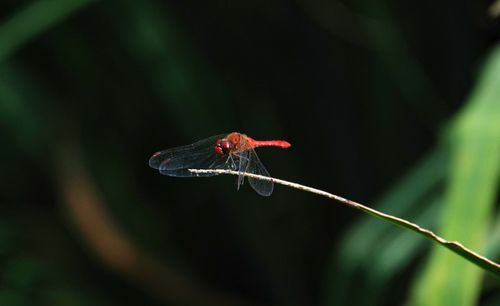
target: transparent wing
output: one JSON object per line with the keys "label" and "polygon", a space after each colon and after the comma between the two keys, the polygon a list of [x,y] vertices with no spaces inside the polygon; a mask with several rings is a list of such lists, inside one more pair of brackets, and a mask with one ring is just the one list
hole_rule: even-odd
{"label": "transparent wing", "polygon": [[212,176],[216,174],[196,174],[192,173],[187,169],[236,169],[234,162],[229,159],[228,156],[221,156],[215,153],[214,147],[217,140],[225,137],[227,134],[216,135],[192,144],[165,150],[156,153],[150,158],[149,163],[151,168],[158,169],[161,174],[170,176],[181,177],[204,176]]}
{"label": "transparent wing", "polygon": [[237,189],[239,190],[240,186],[244,183],[244,175],[241,174],[242,172],[246,172],[248,171],[249,159],[249,152],[250,151],[246,150],[245,151],[239,152],[233,155],[235,160],[235,165],[237,165],[237,170],[240,174],[238,177],[237,182]]}
{"label": "transparent wing", "polygon": [[[268,177],[270,176],[263,164],[262,164],[253,148],[248,151],[248,164],[246,170],[246,172],[264,176]],[[273,191],[274,183],[271,181],[266,181],[248,177],[248,181],[250,185],[259,195],[266,196],[270,196]]]}

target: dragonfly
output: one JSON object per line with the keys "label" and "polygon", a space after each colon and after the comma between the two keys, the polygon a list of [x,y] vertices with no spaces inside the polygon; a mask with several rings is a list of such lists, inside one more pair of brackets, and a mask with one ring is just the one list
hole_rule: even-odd
{"label": "dragonfly", "polygon": [[[255,152],[255,148],[260,147],[277,147],[285,149],[291,146],[289,142],[282,140],[256,140],[244,134],[236,132],[218,135],[207,138],[191,144],[159,151],[153,154],[149,161],[149,166],[158,170],[161,174],[174,177],[201,177],[218,175],[215,173],[194,173],[189,171],[189,169],[216,169],[231,170],[239,172],[237,183],[237,190],[244,182],[244,173],[250,173],[268,177],[270,176],[266,169]],[[259,180],[259,179],[248,177],[248,181],[250,185],[259,195],[268,196],[272,194],[274,185],[272,181]]]}

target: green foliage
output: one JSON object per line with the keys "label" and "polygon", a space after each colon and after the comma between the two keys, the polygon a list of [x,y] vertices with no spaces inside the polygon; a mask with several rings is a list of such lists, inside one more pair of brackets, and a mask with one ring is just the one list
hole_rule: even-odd
{"label": "green foliage", "polygon": [[[438,231],[446,237],[459,241],[473,249],[484,252],[487,232],[492,218],[500,169],[500,103],[498,103],[500,94],[500,47],[496,47],[486,63],[484,71],[465,109],[460,113],[451,130],[452,156],[443,214]],[[476,304],[480,291],[482,273],[478,268],[454,257],[443,250],[435,248],[415,289],[412,305],[441,305],[449,303],[455,305],[472,305]]]}
{"label": "green foliage", "polygon": [[[389,281],[396,277],[403,270],[423,251],[425,241],[417,235],[403,231],[395,230],[394,226],[388,222],[384,222],[366,215],[348,229],[338,247],[332,255],[333,260],[331,270],[326,276],[327,280],[325,286],[327,297],[325,305],[348,305],[355,300],[361,305],[378,301],[383,304],[385,295],[389,292]],[[425,227],[433,224],[438,214],[437,209],[441,201],[431,201],[445,175],[448,156],[447,151],[440,147],[429,154],[421,161],[375,205],[376,209],[398,216],[411,216],[414,222]],[[369,293],[360,297],[358,289]],[[371,254],[370,260],[366,260],[367,254]],[[398,257],[393,253],[398,252]]]}
{"label": "green foliage", "polygon": [[0,28],[0,63],[5,61],[11,54],[28,41],[39,35],[43,34],[47,30],[56,25],[76,12],[80,11],[84,6],[93,2],[95,0],[39,0],[31,3],[22,8],[19,12],[14,13]]}
{"label": "green foliage", "polygon": [[[484,10],[471,2],[457,4],[435,3],[430,7],[398,1],[375,4],[361,1],[345,4],[335,1],[223,2],[161,1],[25,0],[0,3],[0,305],[199,305],[201,295],[206,305],[241,305],[400,305],[408,301],[414,305],[499,305],[499,282],[441,246],[432,247],[430,259],[424,259],[430,243],[418,235],[383,221],[283,189],[277,189],[270,199],[262,199],[245,187],[237,194],[229,178],[177,180],[159,176],[146,165],[152,152],[235,129],[260,138],[283,136],[294,145],[287,153],[262,150],[261,158],[272,175],[306,183],[364,203],[375,203],[375,209],[413,221],[496,261],[500,260],[500,216],[494,206],[498,186],[500,66],[489,24],[471,13]],[[485,59],[485,49],[494,50],[470,97],[466,100],[478,61]],[[62,172],[81,168],[89,175],[88,180],[66,182]],[[91,236],[101,220],[116,232]],[[116,251],[124,240],[136,253],[104,253],[102,249]],[[93,199],[102,215],[87,214]],[[60,157],[66,154],[73,156],[74,168]],[[453,27],[443,27],[443,15],[451,18]],[[77,211],[69,202],[80,204]],[[102,260],[110,254],[115,260]]]}

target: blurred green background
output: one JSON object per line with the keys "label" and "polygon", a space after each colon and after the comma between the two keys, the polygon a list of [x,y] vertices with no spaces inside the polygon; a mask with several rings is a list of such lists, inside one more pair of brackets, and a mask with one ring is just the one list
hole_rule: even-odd
{"label": "blurred green background", "polygon": [[497,194],[500,165],[500,39],[499,3],[484,1],[247,1],[130,1],[56,0],[24,1],[3,0],[0,6],[0,305],[325,305],[500,305],[500,283],[465,260],[411,232],[318,197],[277,186],[271,198],[260,197],[246,185],[236,192],[234,177],[179,179],[162,176],[146,164],[152,152],[186,144],[223,132],[240,131],[258,139],[286,139],[294,145],[289,150],[258,149],[259,156],[273,176],[320,188],[416,222],[491,258],[500,261],[500,217]]}

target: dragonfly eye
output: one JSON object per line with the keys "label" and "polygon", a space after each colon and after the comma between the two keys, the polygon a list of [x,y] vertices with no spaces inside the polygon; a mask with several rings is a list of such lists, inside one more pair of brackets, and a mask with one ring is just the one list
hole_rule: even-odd
{"label": "dragonfly eye", "polygon": [[217,154],[222,156],[228,154],[231,150],[233,146],[232,145],[229,141],[221,139],[217,140],[214,148],[216,153]]}

